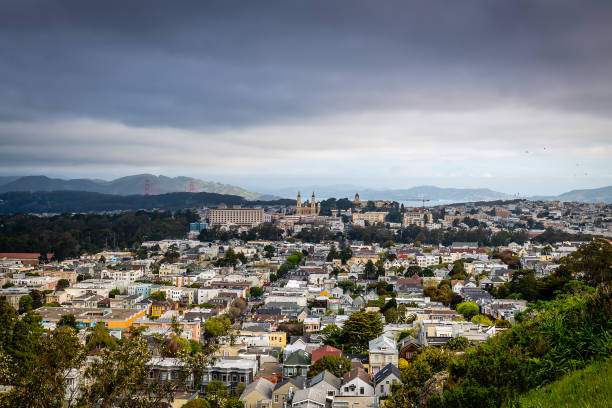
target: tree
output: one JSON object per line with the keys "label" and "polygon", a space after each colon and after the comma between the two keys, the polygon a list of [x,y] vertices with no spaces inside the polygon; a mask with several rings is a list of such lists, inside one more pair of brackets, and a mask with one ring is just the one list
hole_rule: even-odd
{"label": "tree", "polygon": [[161,301],[167,300],[166,299],[166,292],[162,291],[157,291],[152,293],[151,293],[149,297],[154,300]]}
{"label": "tree", "polygon": [[343,265],[346,264],[349,259],[352,258],[352,250],[348,247],[344,246],[346,247],[342,247],[340,252],[339,255]]}
{"label": "tree", "polygon": [[412,406],[416,406],[421,388],[433,375],[448,368],[452,359],[452,354],[437,347],[426,347],[420,349],[410,362],[402,361],[399,365],[401,377],[403,384],[385,403],[385,408],[403,408]]}
{"label": "tree", "polygon": [[136,252],[136,258],[140,260],[142,260],[147,259],[148,255],[147,249],[143,247],[140,247]]}
{"label": "tree", "polygon": [[465,351],[469,345],[469,342],[467,338],[462,336],[458,336],[460,337],[452,338],[446,343],[446,347],[450,350],[457,351]]}
{"label": "tree", "polygon": [[115,295],[120,295],[121,293],[119,289],[115,288],[116,289],[112,289],[109,293],[109,298],[114,298],[117,296]]}
{"label": "tree", "polygon": [[336,348],[342,348],[343,342],[343,334],[341,329],[337,325],[333,324],[330,324],[320,331],[320,334],[325,345],[329,345]]}
{"label": "tree", "polygon": [[575,251],[561,260],[562,265],[566,266],[573,276],[581,278],[588,284],[594,286],[598,284],[612,280],[612,244],[603,239],[596,239],[589,243],[582,245]]}
{"label": "tree", "polygon": [[477,315],[476,315],[471,318],[471,322],[475,324],[480,324],[484,326],[492,326],[493,322],[486,316],[481,314]]}
{"label": "tree", "polygon": [[69,287],[70,285],[70,281],[67,279],[60,279],[57,284],[56,286],[56,290],[64,290],[64,289]]}
{"label": "tree", "polygon": [[262,296],[263,296],[264,292],[262,288],[256,287],[252,287],[249,291],[251,297],[258,298]]}
{"label": "tree", "polygon": [[271,258],[275,255],[276,249],[273,245],[267,244],[269,245],[264,246],[265,257],[267,258]]}
{"label": "tree", "polygon": [[23,295],[19,300],[19,308],[21,312],[29,311],[33,309],[33,298],[29,295]]}
{"label": "tree", "polygon": [[71,327],[76,330],[78,330],[78,328],[75,316],[72,314],[65,314],[60,317],[60,318],[57,324],[58,327]]}
{"label": "tree", "polygon": [[345,357],[339,356],[324,356],[318,360],[312,365],[308,371],[308,378],[311,378],[320,373],[326,370],[334,375],[339,378],[342,378],[345,374],[349,372],[351,368],[351,363],[349,359]]}
{"label": "tree", "polygon": [[211,408],[210,404],[207,400],[202,398],[196,397],[196,398],[184,404],[181,408]]}
{"label": "tree", "polygon": [[356,288],[355,282],[352,280],[342,280],[337,283],[337,286],[342,289],[344,293],[354,292]]}
{"label": "tree", "polygon": [[366,352],[368,349],[368,345],[369,341],[377,337],[382,333],[383,325],[380,316],[377,312],[369,312],[361,311],[359,312],[354,312],[344,324],[342,331],[344,344],[346,345],[345,349],[349,349],[353,352]]}
{"label": "tree", "polygon": [[479,313],[479,307],[476,303],[472,302],[464,302],[457,305],[456,309],[459,314],[463,315],[466,319],[470,319],[475,315]]}
{"label": "tree", "polygon": [[330,250],[327,255],[326,260],[328,262],[332,262],[334,258],[335,259],[338,259],[340,255],[337,250],[334,244],[332,244],[331,243]]}
{"label": "tree", "polygon": [[366,279],[376,279],[376,269],[374,263],[370,260],[366,263],[364,271]]}
{"label": "tree", "polygon": [[104,324],[96,324],[93,328],[89,329],[90,333],[86,337],[86,346],[89,351],[98,348],[108,348],[112,349],[116,348],[117,344],[117,340],[115,337],[111,336],[108,330]]}

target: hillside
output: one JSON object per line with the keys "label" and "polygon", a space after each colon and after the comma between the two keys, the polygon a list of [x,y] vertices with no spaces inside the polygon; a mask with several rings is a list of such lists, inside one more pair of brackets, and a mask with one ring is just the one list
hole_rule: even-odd
{"label": "hillside", "polygon": [[171,193],[147,196],[143,195],[135,195],[123,196],[80,191],[52,191],[50,192],[18,192],[0,193],[0,214],[23,213],[53,213],[76,212],[80,213],[95,212],[160,209],[165,210],[171,210],[209,206],[216,206],[222,203],[229,205],[249,205],[283,203],[288,205],[295,204],[295,200],[259,201],[249,201],[240,196],[214,193]]}
{"label": "hillside", "polygon": [[519,408],[544,408],[548,407],[571,408],[590,408],[610,406],[612,399],[612,358],[604,361],[592,363],[582,370],[575,371],[558,380],[539,389],[533,390],[519,398],[518,403]]}
{"label": "hillside", "polygon": [[133,195],[144,194],[146,184],[148,179],[150,195],[156,195],[175,192],[187,192],[193,189],[193,192],[202,192],[235,195],[251,200],[262,199],[270,199],[274,197],[248,191],[236,186],[185,177],[177,177],[157,176],[150,174],[140,174],[120,178],[109,181],[93,179],[65,179],[50,178],[46,176],[0,177],[0,193],[22,191],[32,192],[45,191],[82,191],[118,195]]}

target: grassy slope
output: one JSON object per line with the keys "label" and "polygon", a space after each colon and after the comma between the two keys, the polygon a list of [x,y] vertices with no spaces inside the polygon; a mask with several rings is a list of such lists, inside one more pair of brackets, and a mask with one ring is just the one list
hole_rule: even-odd
{"label": "grassy slope", "polygon": [[591,364],[584,369],[575,371],[556,381],[539,389],[533,390],[520,397],[518,407],[523,408],[568,407],[575,408],[589,408],[608,407],[612,406],[612,357],[604,361]]}

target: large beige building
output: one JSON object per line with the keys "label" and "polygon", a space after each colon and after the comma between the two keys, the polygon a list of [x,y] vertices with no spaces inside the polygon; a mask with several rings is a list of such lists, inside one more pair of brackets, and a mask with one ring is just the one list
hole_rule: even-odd
{"label": "large beige building", "polygon": [[317,216],[320,211],[320,203],[317,204],[314,192],[312,194],[310,205],[306,206],[302,206],[301,198],[301,194],[298,192],[296,203],[296,215],[303,216]]}
{"label": "large beige building", "polygon": [[239,208],[226,209],[213,209],[209,210],[209,223],[212,226],[227,225],[252,226],[256,226],[264,222],[264,209]]}
{"label": "large beige building", "polygon": [[370,224],[379,223],[384,223],[386,215],[389,214],[386,212],[367,212],[363,213],[354,213],[353,216],[353,221],[362,220],[369,222]]}
{"label": "large beige building", "polygon": [[410,225],[415,225],[421,227],[425,227],[425,223],[433,223],[433,217],[431,213],[425,212],[426,213],[421,212],[417,212],[413,213],[408,212],[403,215],[403,223],[405,226]]}

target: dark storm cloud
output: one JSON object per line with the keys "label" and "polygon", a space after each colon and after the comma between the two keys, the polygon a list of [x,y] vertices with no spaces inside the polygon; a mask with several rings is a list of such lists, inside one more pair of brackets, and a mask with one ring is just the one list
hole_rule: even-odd
{"label": "dark storm cloud", "polygon": [[503,103],[585,112],[596,115],[608,115],[612,109],[612,3],[608,1],[286,1],[213,2],[199,1],[49,1],[5,0],[0,3],[0,122],[58,119],[91,118],[144,126],[168,126],[182,128],[217,127],[224,128],[290,121],[301,118],[386,109],[457,110]]}

